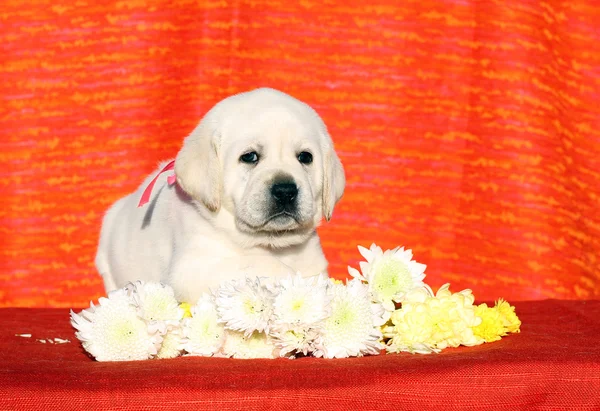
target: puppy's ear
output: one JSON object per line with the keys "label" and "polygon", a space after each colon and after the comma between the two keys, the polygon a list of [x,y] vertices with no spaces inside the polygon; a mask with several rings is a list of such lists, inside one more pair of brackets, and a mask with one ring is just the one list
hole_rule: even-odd
{"label": "puppy's ear", "polygon": [[177,177],[177,181],[183,190],[193,198],[205,204],[208,209],[214,212],[220,208],[221,177],[221,169],[219,158],[220,137],[217,131],[209,128],[210,122],[202,121],[194,131],[185,139],[184,143],[175,160],[175,173]]}
{"label": "puppy's ear", "polygon": [[323,194],[323,213],[326,220],[329,221],[332,216],[334,207],[342,196],[345,188],[345,175],[343,167],[332,145],[327,149],[324,161],[324,171]]}

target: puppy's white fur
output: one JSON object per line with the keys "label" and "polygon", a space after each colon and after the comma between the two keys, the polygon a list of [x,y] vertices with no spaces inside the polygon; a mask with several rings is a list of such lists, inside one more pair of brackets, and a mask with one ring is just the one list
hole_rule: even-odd
{"label": "puppy's white fur", "polygon": [[[335,205],[342,196],[345,185],[344,172],[324,123],[309,106],[281,92],[263,88],[229,97],[212,108],[185,141],[176,158],[175,169],[177,184],[168,186],[165,173],[158,178],[149,203],[139,209],[137,205],[144,190],[166,163],[161,164],[156,172],[150,175],[135,192],[115,203],[104,216],[96,262],[107,292],[136,280],[160,281],[173,287],[179,300],[194,303],[202,293],[224,281],[249,276],[281,277],[299,271],[307,277],[326,271],[327,265],[315,229],[323,217],[330,219]],[[294,215],[272,216],[271,186],[279,181],[292,181],[299,187]],[[239,156],[252,151],[259,153],[259,162],[254,165],[241,162]],[[299,162],[298,155],[302,150],[313,154],[313,162],[307,165]]]}

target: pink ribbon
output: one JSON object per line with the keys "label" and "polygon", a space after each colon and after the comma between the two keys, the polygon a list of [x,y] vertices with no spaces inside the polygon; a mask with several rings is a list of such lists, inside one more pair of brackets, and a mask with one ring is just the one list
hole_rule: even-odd
{"label": "pink ribbon", "polygon": [[[175,161],[173,160],[166,165],[154,178],[148,185],[144,191],[142,195],[138,204],[138,208],[143,206],[150,201],[151,194],[154,186],[159,176],[163,173],[170,170],[174,170]],[[167,177],[167,181],[169,185],[173,185],[176,181],[176,175],[173,174]]]}

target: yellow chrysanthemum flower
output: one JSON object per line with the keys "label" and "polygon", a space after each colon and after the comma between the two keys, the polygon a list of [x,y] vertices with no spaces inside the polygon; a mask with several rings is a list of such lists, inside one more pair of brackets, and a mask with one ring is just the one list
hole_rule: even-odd
{"label": "yellow chrysanthemum flower", "polygon": [[391,338],[388,342],[387,350],[390,352],[399,352],[404,351],[412,353],[428,354],[434,352],[438,352],[441,350],[435,347],[438,339],[436,335],[435,320],[432,315],[426,304],[418,303],[414,304],[404,303],[403,308],[395,311],[392,316],[393,327],[384,327],[384,335]]}
{"label": "yellow chrysanthemum flower", "polygon": [[469,346],[480,344],[484,341],[473,334],[473,327],[481,323],[481,319],[475,315],[474,298],[470,290],[466,290],[456,293],[450,293],[449,284],[444,284],[435,296],[428,286],[413,290],[406,294],[401,309],[394,311],[391,318],[394,327],[385,327],[386,337],[391,338],[388,342],[388,351],[393,352],[405,351],[415,353],[426,353],[437,352],[448,347],[456,347],[462,344]]}
{"label": "yellow chrysanthemum flower", "polygon": [[475,312],[476,315],[481,318],[481,323],[473,328],[473,333],[487,342],[491,342],[499,340],[507,334],[507,329],[504,324],[504,320],[499,310],[495,307],[489,307],[484,303],[476,307]]}
{"label": "yellow chrysanthemum flower", "polygon": [[183,309],[184,311],[183,318],[190,318],[192,317],[192,313],[191,311],[192,305],[188,303],[184,302],[179,304],[179,308]]}
{"label": "yellow chrysanthemum flower", "polygon": [[498,311],[502,317],[505,325],[509,333],[519,333],[520,331],[521,321],[517,316],[515,312],[515,307],[510,305],[508,302],[500,298],[496,303],[495,307]]}

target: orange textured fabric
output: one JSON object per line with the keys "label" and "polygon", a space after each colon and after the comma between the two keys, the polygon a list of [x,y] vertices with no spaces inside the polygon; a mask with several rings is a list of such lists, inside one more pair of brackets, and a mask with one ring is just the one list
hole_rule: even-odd
{"label": "orange textured fabric", "polygon": [[133,190],[159,161],[174,157],[182,141],[209,108],[224,97],[261,86],[279,88],[313,105],[328,125],[347,173],[347,190],[331,221],[319,230],[332,275],[344,278],[347,264],[355,265],[360,257],[355,246],[376,242],[387,249],[401,244],[413,249],[417,260],[428,265],[428,281],[434,288],[451,281],[454,290],[470,287],[479,299],[600,299],[600,183],[600,31],[600,6],[597,1],[395,1],[284,1],[192,2],[185,0],[83,2],[59,0],[27,2],[4,0],[0,8],[0,156],[3,169],[0,179],[0,306],[81,306],[104,293],[93,263],[101,215],[113,201]]}
{"label": "orange textured fabric", "polygon": [[[500,341],[479,346],[448,349],[439,354],[425,355],[398,354],[336,360],[309,358],[294,360],[241,360],[195,357],[115,363],[99,363],[87,357],[76,339],[68,321],[68,309],[0,308],[0,410],[34,409],[55,410],[79,409],[92,410],[122,409],[317,410],[593,410],[600,409],[600,315],[600,301],[556,301],[550,300],[514,304],[523,322],[522,332],[505,337]],[[37,339],[69,338],[66,344],[41,344]],[[32,333],[32,338],[17,337],[16,333]]]}

